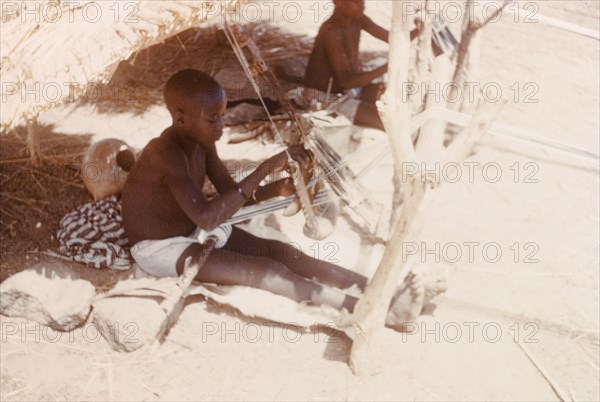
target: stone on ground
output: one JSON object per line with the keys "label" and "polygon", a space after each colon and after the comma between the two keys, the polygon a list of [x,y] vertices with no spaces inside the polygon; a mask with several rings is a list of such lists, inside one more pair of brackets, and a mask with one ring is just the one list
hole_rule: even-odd
{"label": "stone on ground", "polygon": [[155,298],[145,297],[110,297],[97,300],[94,304],[94,308],[92,316],[92,322],[109,344],[112,349],[121,352],[131,352],[150,344],[154,341],[165,323],[166,315]]}
{"label": "stone on ground", "polygon": [[0,314],[12,317],[22,317],[49,326],[54,329],[63,331],[72,329],[84,323],[89,314],[92,301],[95,295],[95,287],[89,282],[78,277],[80,276],[68,266],[60,262],[42,262],[30,268],[13,275],[0,284]]}
{"label": "stone on ground", "polygon": [[181,290],[177,284],[177,280],[173,278],[165,278],[159,279],[146,275],[136,265],[134,273],[135,279],[122,280],[112,289],[104,294],[98,295],[93,305],[92,321],[110,345],[112,349],[124,352],[131,352],[153,342],[163,336],[163,330],[168,329],[167,316],[166,311],[172,312],[175,305],[182,307],[177,302],[181,297]]}

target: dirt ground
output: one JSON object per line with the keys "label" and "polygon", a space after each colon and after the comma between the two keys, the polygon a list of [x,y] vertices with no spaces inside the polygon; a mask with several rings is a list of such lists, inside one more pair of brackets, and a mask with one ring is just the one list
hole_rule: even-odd
{"label": "dirt ground", "polygon": [[[600,279],[599,164],[505,138],[488,137],[470,159],[472,173],[464,166],[462,179],[437,189],[417,253],[424,266],[446,272],[450,290],[420,318],[412,335],[385,330],[379,371],[374,376],[354,377],[347,364],[351,340],[343,334],[326,331],[307,332],[287,323],[276,324],[249,318],[197,296],[188,302],[181,318],[162,345],[130,354],[113,353],[91,325],[69,333],[58,333],[28,321],[0,316],[1,334],[0,399],[5,400],[558,400],[600,400]],[[79,103],[45,113],[39,121],[45,159],[42,168],[32,169],[26,161],[25,130],[22,126],[0,137],[1,241],[0,281],[32,264],[57,247],[54,237],[60,217],[89,198],[74,169],[89,142],[115,136],[140,149],[170,123],[161,102],[159,86],[173,71],[190,66],[211,71],[210,60],[193,56],[212,51],[219,63],[236,66],[226,48],[209,32],[197,43],[198,32],[189,32],[177,39],[144,51],[120,66],[109,88],[129,83],[140,90],[134,103]],[[473,81],[498,87],[509,101],[498,121],[550,139],[598,153],[600,149],[600,41],[538,22],[525,23],[523,10],[517,19],[507,11],[499,22],[489,24],[482,34],[480,68]],[[359,235],[349,219],[341,219],[332,237],[318,243],[301,236],[302,218],[276,216],[247,223],[248,230],[296,243],[306,253],[316,253],[362,273],[372,274],[383,252],[383,245]],[[282,31],[266,31],[263,24],[253,27],[272,64],[278,62],[280,53],[293,62],[280,64],[301,72],[317,27],[310,5],[304,4],[302,19],[292,24],[278,17],[271,26]],[[593,1],[536,2],[534,12],[592,29],[599,30],[600,3]],[[390,212],[392,159],[388,155],[362,182],[377,202],[384,204],[383,214]],[[272,150],[259,140],[230,146],[224,139],[218,146],[223,158],[259,160]],[[72,265],[99,289],[107,289],[127,274]],[[359,150],[388,147],[386,136],[373,130],[362,130],[362,140],[352,145]],[[367,2],[367,15],[389,27],[389,2]],[[384,53],[387,46],[365,37],[362,46],[371,56]],[[233,67],[219,71],[226,82],[242,74]],[[136,336],[125,323],[117,323],[124,336]]]}

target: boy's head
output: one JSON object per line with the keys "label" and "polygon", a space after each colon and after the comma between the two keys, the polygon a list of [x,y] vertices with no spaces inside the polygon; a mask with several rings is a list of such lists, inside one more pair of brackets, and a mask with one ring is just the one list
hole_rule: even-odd
{"label": "boy's head", "polygon": [[345,16],[353,19],[357,19],[361,18],[364,14],[365,9],[365,5],[364,0],[333,0],[335,7],[336,11],[338,11]]}
{"label": "boy's head", "polygon": [[212,143],[220,138],[223,128],[223,122],[222,118],[227,101],[225,92],[218,82],[206,74],[194,69],[186,69],[176,73],[167,81],[164,91],[164,97],[166,105],[173,119],[173,125],[181,129],[194,138],[197,142],[207,144]]}

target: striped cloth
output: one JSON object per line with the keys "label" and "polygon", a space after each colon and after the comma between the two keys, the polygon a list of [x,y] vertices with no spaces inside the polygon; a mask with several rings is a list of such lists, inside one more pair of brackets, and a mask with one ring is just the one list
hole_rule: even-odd
{"label": "striped cloth", "polygon": [[129,250],[129,242],[125,234],[122,224],[121,205],[117,197],[114,195],[98,201],[85,204],[70,212],[62,218],[57,235],[60,253],[75,261],[86,264],[87,266],[99,269],[105,267],[117,270],[126,270],[130,268],[132,259]]}

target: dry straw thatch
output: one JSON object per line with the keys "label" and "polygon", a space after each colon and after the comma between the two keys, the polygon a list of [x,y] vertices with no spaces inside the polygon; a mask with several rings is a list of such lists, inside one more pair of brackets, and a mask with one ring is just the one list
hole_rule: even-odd
{"label": "dry straw thatch", "polygon": [[158,43],[189,28],[218,21],[218,11],[235,8],[244,0],[212,1],[149,1],[103,2],[84,0],[72,3],[54,0],[33,2],[2,2],[1,48],[1,85],[2,111],[0,119],[0,129],[6,130],[36,117],[40,112],[64,101],[77,98],[90,88],[90,83],[106,83],[111,77],[119,62],[126,59],[139,50]]}

